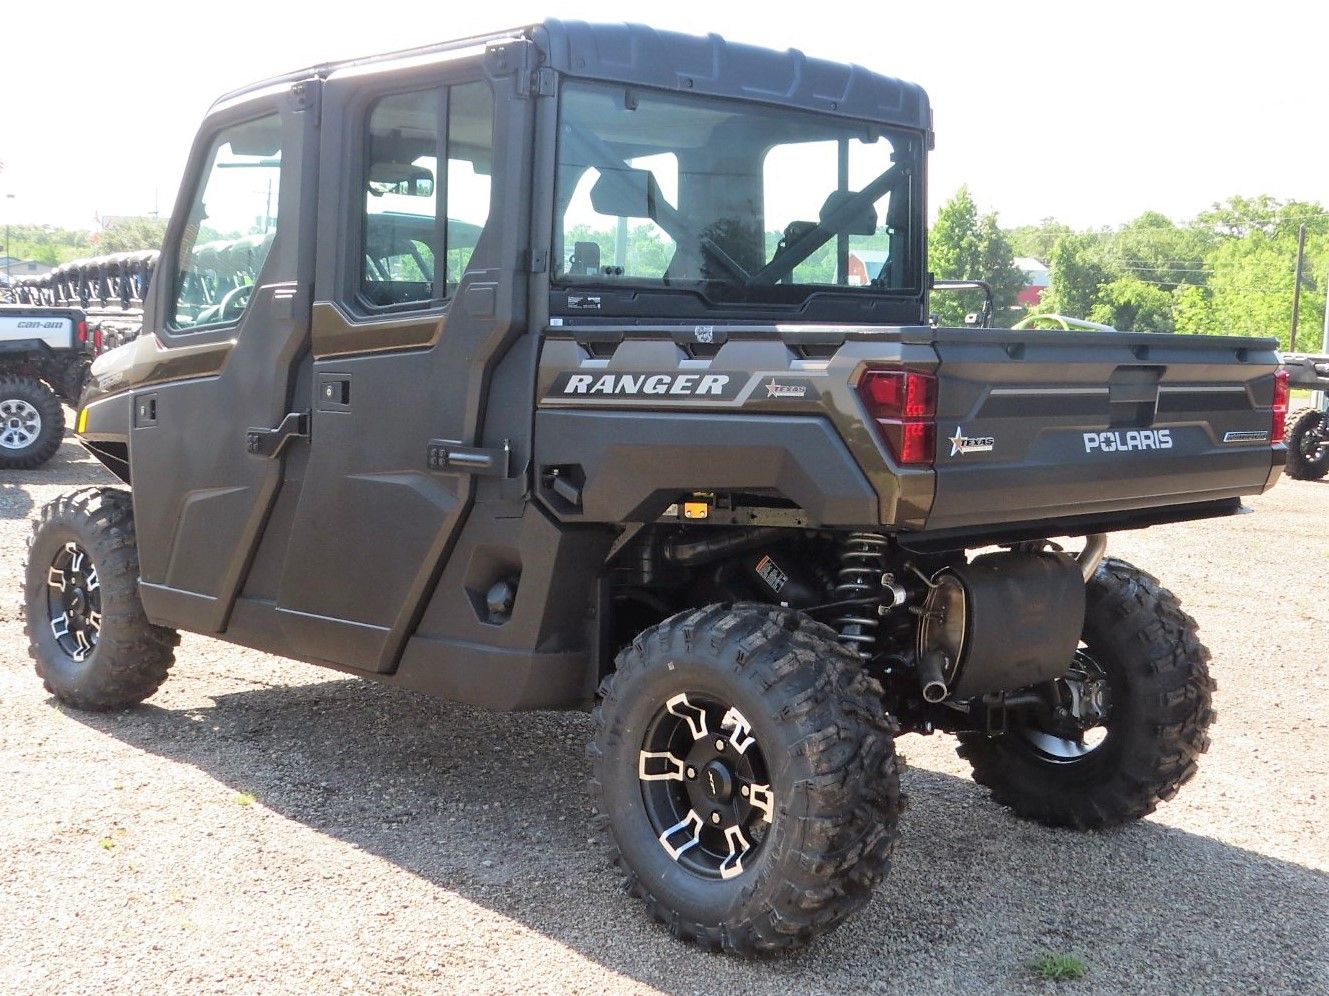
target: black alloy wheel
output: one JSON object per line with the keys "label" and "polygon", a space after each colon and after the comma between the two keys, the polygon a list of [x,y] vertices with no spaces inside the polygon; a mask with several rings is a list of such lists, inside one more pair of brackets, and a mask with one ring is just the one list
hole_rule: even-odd
{"label": "black alloy wheel", "polygon": [[81,662],[95,649],[101,628],[101,592],[97,569],[88,553],[74,541],[68,541],[56,552],[48,572],[47,607],[51,630],[59,647],[74,661]]}
{"label": "black alloy wheel", "polygon": [[637,768],[647,815],[665,852],[686,869],[704,878],[727,879],[740,874],[759,854],[773,817],[773,801],[766,759],[747,719],[734,707],[704,694],[679,693],[664,703],[646,730]]}

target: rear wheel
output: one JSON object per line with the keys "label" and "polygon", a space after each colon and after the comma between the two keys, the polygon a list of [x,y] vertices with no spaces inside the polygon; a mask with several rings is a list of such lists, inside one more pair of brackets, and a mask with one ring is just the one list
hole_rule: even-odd
{"label": "rear wheel", "polygon": [[880,688],[830,630],[787,610],[755,605],[714,606],[674,617],[645,632],[617,660],[617,671],[604,682],[590,749],[600,812],[597,820],[627,889],[677,936],[709,947],[744,954],[792,947],[833,928],[865,903],[889,866],[901,804],[893,723],[883,710]]}
{"label": "rear wheel", "polygon": [[65,425],[63,408],[59,398],[44,384],[33,378],[14,376],[0,377],[0,468],[29,469],[46,462],[57,450],[63,438]]}
{"label": "rear wheel", "polygon": [[1182,610],[1177,598],[1150,575],[1122,561],[1106,559],[1088,584],[1082,645],[1066,675],[1049,689],[1047,710],[1010,714],[1006,734],[994,737],[979,733],[960,733],[959,754],[971,762],[974,780],[990,789],[994,800],[1020,815],[1049,825],[1091,828],[1115,825],[1149,815],[1195,774],[1199,757],[1209,746],[1207,730],[1215,716],[1210,703],[1215,685],[1208,672],[1209,651],[1198,641],[1196,622]]}
{"label": "rear wheel", "polygon": [[48,691],[71,706],[95,711],[125,708],[141,702],[158,689],[173,662],[177,633],[148,622],[137,593],[138,565],[130,495],[116,489],[89,488],[47,503],[29,541],[24,593],[25,631],[29,640],[29,653]]}
{"label": "rear wheel", "polygon": [[1329,414],[1309,407],[1297,411],[1288,416],[1285,441],[1287,452],[1285,472],[1289,478],[1300,480],[1318,480],[1329,474]]}

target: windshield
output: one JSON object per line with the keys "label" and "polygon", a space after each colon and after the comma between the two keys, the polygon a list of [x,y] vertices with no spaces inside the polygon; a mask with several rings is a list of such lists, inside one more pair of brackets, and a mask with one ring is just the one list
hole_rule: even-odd
{"label": "windshield", "polygon": [[563,89],[559,135],[554,279],[565,285],[689,288],[716,303],[798,304],[817,291],[875,295],[917,291],[921,266],[915,261],[919,136],[877,125],[750,103],[646,91],[628,87],[574,82]]}

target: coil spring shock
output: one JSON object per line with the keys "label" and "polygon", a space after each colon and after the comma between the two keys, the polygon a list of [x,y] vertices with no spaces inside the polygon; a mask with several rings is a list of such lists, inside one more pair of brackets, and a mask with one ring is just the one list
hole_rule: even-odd
{"label": "coil spring shock", "polygon": [[[881,579],[886,570],[887,540],[879,534],[866,532],[849,533],[841,552],[833,596],[835,602],[875,598],[881,595]],[[863,659],[870,659],[876,653],[877,633],[880,623],[874,602],[849,608],[833,620],[841,640]]]}

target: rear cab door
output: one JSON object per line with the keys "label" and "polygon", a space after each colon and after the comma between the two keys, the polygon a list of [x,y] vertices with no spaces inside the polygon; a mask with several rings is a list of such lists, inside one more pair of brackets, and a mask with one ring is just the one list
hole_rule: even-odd
{"label": "rear cab door", "polygon": [[493,44],[451,46],[425,56],[333,70],[324,87],[319,249],[312,324],[310,377],[303,385],[312,424],[305,457],[288,465],[287,492],[274,513],[274,536],[289,535],[284,547],[265,549],[246,589],[246,598],[274,603],[288,653],[363,670],[392,672],[471,505],[478,477],[508,477],[524,466],[531,411],[510,410],[506,428],[485,417],[495,362],[522,334],[527,273],[522,264],[529,223],[530,100],[517,99],[514,60]]}

